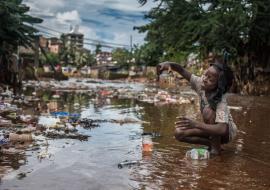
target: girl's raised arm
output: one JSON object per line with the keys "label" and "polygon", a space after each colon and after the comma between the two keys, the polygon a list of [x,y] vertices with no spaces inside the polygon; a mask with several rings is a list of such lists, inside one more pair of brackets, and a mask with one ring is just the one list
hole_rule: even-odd
{"label": "girl's raised arm", "polygon": [[190,81],[191,75],[191,73],[181,66],[181,65],[174,62],[164,62],[157,65],[157,75],[159,76],[162,72],[162,71],[166,70],[170,71],[170,70],[178,72],[179,74],[183,76],[186,80]]}

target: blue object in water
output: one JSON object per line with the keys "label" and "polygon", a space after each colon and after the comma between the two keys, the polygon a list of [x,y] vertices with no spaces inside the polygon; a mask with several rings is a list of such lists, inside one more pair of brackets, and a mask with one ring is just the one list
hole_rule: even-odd
{"label": "blue object in water", "polygon": [[9,140],[5,138],[0,138],[0,145],[3,145],[8,144]]}
{"label": "blue object in water", "polygon": [[80,114],[79,113],[75,113],[63,112],[53,112],[50,114],[56,117],[66,117],[79,118],[80,116]]}
{"label": "blue object in water", "polygon": [[69,113],[67,112],[53,112],[50,114],[56,117],[65,117],[69,116]]}
{"label": "blue object in water", "polygon": [[77,113],[73,113],[69,115],[70,117],[75,118],[79,118],[80,116],[81,115]]}

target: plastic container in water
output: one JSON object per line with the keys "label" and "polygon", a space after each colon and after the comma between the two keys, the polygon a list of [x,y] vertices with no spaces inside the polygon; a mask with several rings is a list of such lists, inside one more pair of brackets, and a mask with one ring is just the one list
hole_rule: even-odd
{"label": "plastic container in water", "polygon": [[193,149],[192,149],[186,152],[186,156],[188,159],[197,160],[205,160],[210,158],[210,154],[208,150],[203,148],[195,148]]}
{"label": "plastic container in water", "polygon": [[147,133],[143,133],[142,136],[142,140],[143,152],[152,152],[153,150],[153,146],[152,135]]}
{"label": "plastic container in water", "polygon": [[0,136],[0,146],[3,145],[8,144],[9,141],[10,140],[4,137]]}

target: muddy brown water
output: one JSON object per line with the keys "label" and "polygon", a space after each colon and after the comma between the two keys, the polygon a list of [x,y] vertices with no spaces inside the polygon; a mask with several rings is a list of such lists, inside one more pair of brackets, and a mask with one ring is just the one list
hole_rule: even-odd
{"label": "muddy brown water", "polygon": [[[67,139],[49,139],[47,144],[43,140],[39,150],[28,148],[24,154],[6,156],[2,156],[0,162],[0,170],[1,178],[0,189],[19,190],[37,189],[44,190],[78,189],[83,190],[94,189],[175,189],[262,189],[270,189],[270,113],[270,97],[260,97],[242,96],[233,94],[229,94],[229,104],[233,106],[242,106],[242,111],[231,110],[233,117],[239,129],[238,136],[234,142],[225,146],[222,155],[206,161],[190,161],[185,159],[185,152],[195,146],[175,141],[173,134],[175,117],[179,115],[191,115],[197,112],[196,106],[192,104],[174,105],[156,105],[145,103],[132,99],[111,99],[97,104],[88,93],[81,93],[65,92],[65,98],[58,100],[60,110],[81,113],[81,117],[100,119],[119,119],[127,117],[149,122],[144,124],[138,123],[121,124],[104,122],[98,127],[91,129],[79,129],[79,132],[92,136],[86,141]],[[142,139],[140,135],[144,132],[155,132],[160,135],[153,139],[154,143],[154,152],[146,154],[142,152]],[[118,169],[118,163],[126,160],[139,161],[140,164]],[[36,156],[43,151],[50,153],[50,157],[39,160]],[[75,108],[73,102],[80,102],[81,108]],[[28,109],[29,114],[34,109]],[[50,96],[45,97],[50,101]]]}

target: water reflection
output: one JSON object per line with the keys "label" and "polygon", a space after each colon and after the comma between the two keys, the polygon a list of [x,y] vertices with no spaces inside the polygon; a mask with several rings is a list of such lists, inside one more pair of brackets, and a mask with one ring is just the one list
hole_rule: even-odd
{"label": "water reflection", "polygon": [[[221,157],[216,157],[206,161],[193,161],[185,159],[185,152],[194,147],[188,144],[177,142],[173,136],[175,117],[181,115],[185,115],[199,119],[198,104],[166,105],[157,105],[141,102],[135,99],[104,98],[98,94],[90,91],[67,92],[53,91],[38,91],[37,95],[42,99],[36,105],[39,109],[41,123],[49,122],[49,118],[53,118],[50,113],[56,111],[61,111],[71,113],[79,113],[82,118],[90,118],[96,120],[116,121],[128,118],[143,122],[131,122],[127,123],[115,122],[100,122],[98,127],[90,129],[78,128],[79,132],[91,136],[88,140],[83,142],[72,139],[50,139],[47,144],[41,141],[39,150],[30,149],[25,154],[1,158],[1,168],[16,170],[16,174],[34,170],[19,180],[12,172],[4,177],[1,185],[3,189],[119,189],[268,189],[270,183],[268,177],[270,173],[270,166],[269,162],[270,156],[269,117],[263,117],[269,110],[270,102],[268,97],[252,97],[230,96],[229,101],[232,105],[244,107],[242,111],[231,111],[239,128],[240,132],[235,142],[225,147]],[[153,140],[153,151],[142,151],[142,133],[150,133],[155,134]],[[118,169],[117,164],[125,160],[140,161],[140,165],[135,165],[129,168]],[[43,153],[45,158],[41,163],[37,156]],[[46,158],[46,153],[52,154],[51,158]],[[104,87],[106,83],[96,83]]]}

